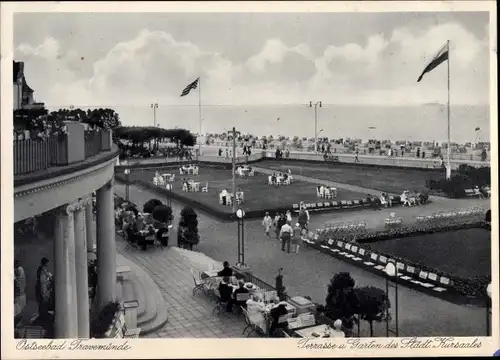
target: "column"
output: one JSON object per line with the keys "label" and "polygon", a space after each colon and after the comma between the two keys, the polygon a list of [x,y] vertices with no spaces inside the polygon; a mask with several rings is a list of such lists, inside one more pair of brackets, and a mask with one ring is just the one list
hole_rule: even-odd
{"label": "column", "polygon": [[87,253],[92,254],[93,254],[94,250],[94,243],[93,218],[93,209],[92,198],[90,195],[90,198],[85,208],[86,233],[86,235]]}
{"label": "column", "polygon": [[97,269],[98,273],[97,288],[97,302],[98,310],[100,310],[110,302],[114,302],[116,298],[116,255],[114,209],[113,192],[113,179],[108,184],[97,190],[97,259]]}
{"label": "column", "polygon": [[74,223],[73,210],[72,206],[63,206],[57,211],[54,247],[54,266],[55,328],[55,338],[77,338],[77,321],[76,282]]}
{"label": "column", "polygon": [[89,199],[82,199],[75,207],[74,219],[75,235],[75,256],[77,303],[78,313],[77,312],[78,328],[78,338],[89,339],[89,302],[88,279],[87,245],[86,236],[85,212],[88,207]]}

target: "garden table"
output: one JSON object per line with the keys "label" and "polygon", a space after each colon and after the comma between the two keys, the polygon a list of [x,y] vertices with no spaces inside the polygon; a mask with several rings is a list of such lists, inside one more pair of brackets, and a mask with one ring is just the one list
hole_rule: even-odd
{"label": "garden table", "polygon": [[[297,330],[294,332],[299,336],[305,338],[313,338],[317,337],[318,338],[325,337],[325,333],[332,337],[333,332],[333,328],[332,330],[328,325],[324,324],[323,324]],[[318,336],[314,336],[313,333],[320,335]]]}

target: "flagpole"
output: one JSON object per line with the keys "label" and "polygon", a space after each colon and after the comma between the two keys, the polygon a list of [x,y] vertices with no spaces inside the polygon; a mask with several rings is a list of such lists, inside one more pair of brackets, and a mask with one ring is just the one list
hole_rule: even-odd
{"label": "flagpole", "polygon": [[202,117],[201,98],[201,75],[199,78],[198,86],[199,102],[199,138],[200,136],[199,145],[199,151],[198,156],[202,155],[201,154],[201,141]]}
{"label": "flagpole", "polygon": [[447,44],[448,50],[447,73],[447,88],[448,92],[447,97],[448,95],[447,102],[447,128],[448,144],[447,159],[446,178],[449,179],[451,178],[451,165],[450,161],[451,147],[451,135],[450,112],[450,60],[451,56],[450,51],[450,42],[448,39]]}

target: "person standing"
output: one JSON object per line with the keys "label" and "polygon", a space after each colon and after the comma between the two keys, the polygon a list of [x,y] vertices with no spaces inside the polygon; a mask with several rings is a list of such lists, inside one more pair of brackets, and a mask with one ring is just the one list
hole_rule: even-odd
{"label": "person standing", "polygon": [[282,251],[285,251],[285,246],[287,246],[287,252],[290,253],[291,239],[293,233],[293,229],[290,224],[287,221],[282,227],[280,232],[280,236],[282,244]]}
{"label": "person standing", "polygon": [[286,215],[286,221],[290,223],[291,225],[292,221],[292,215],[290,210],[287,210]]}
{"label": "person standing", "polygon": [[22,320],[23,316],[23,312],[26,306],[27,301],[26,298],[26,278],[24,269],[21,266],[19,261],[15,259],[14,264],[14,321],[15,326]]}
{"label": "person standing", "polygon": [[279,218],[277,222],[277,236],[281,243],[282,240],[281,235],[281,230],[284,224],[285,226],[286,222],[286,218],[284,213],[281,213]]}
{"label": "person standing", "polygon": [[292,252],[296,254],[298,254],[300,246],[302,242],[302,234],[303,230],[301,228],[299,223],[296,223],[294,229],[293,228],[292,247]]}
{"label": "person standing", "polygon": [[276,238],[279,239],[279,233],[280,227],[278,225],[280,218],[280,214],[277,212],[273,220],[273,224],[275,233],[276,234]]}
{"label": "person standing", "polygon": [[47,318],[50,305],[49,303],[51,298],[52,284],[52,274],[48,270],[49,260],[45,257],[41,259],[41,264],[37,270],[37,279],[35,289],[36,300],[38,304],[39,308],[39,317],[43,318]]}
{"label": "person standing", "polygon": [[269,241],[271,238],[270,234],[272,223],[273,225],[273,220],[270,216],[268,212],[266,212],[262,222],[262,227],[263,225],[265,233],[267,236]]}
{"label": "person standing", "polygon": [[356,149],[355,156],[355,163],[359,163],[360,162],[359,159],[358,154],[359,156],[359,150]]}
{"label": "person standing", "polygon": [[302,230],[303,229],[308,230],[309,217],[309,213],[308,212],[302,204],[299,211],[298,222]]}

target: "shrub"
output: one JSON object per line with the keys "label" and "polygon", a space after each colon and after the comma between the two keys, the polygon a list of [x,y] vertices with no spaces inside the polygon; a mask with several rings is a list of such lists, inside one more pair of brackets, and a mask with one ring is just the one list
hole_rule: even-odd
{"label": "shrub", "polygon": [[179,224],[178,229],[178,243],[180,246],[187,245],[190,249],[194,245],[199,243],[198,224],[197,215],[193,208],[189,207],[184,207],[181,212]]}
{"label": "shrub", "polygon": [[359,318],[368,322],[370,326],[370,336],[373,337],[373,322],[375,321],[379,322],[388,320],[387,317],[387,309],[389,309],[391,305],[386,292],[379,288],[367,286],[366,287],[356,288],[355,291],[358,303],[358,312]]}
{"label": "shrub", "polygon": [[98,315],[92,322],[90,328],[90,338],[104,338],[105,334],[109,328],[113,323],[116,313],[119,311],[120,305],[118,302],[110,302],[102,309]]}
{"label": "shrub", "polygon": [[143,208],[143,212],[146,213],[152,214],[156,206],[161,205],[162,205],[162,202],[160,200],[156,199],[150,199],[144,204]]}
{"label": "shrub", "polygon": [[152,213],[153,219],[163,223],[170,223],[173,219],[172,208],[166,205],[162,204],[161,205],[157,205],[154,209]]}

